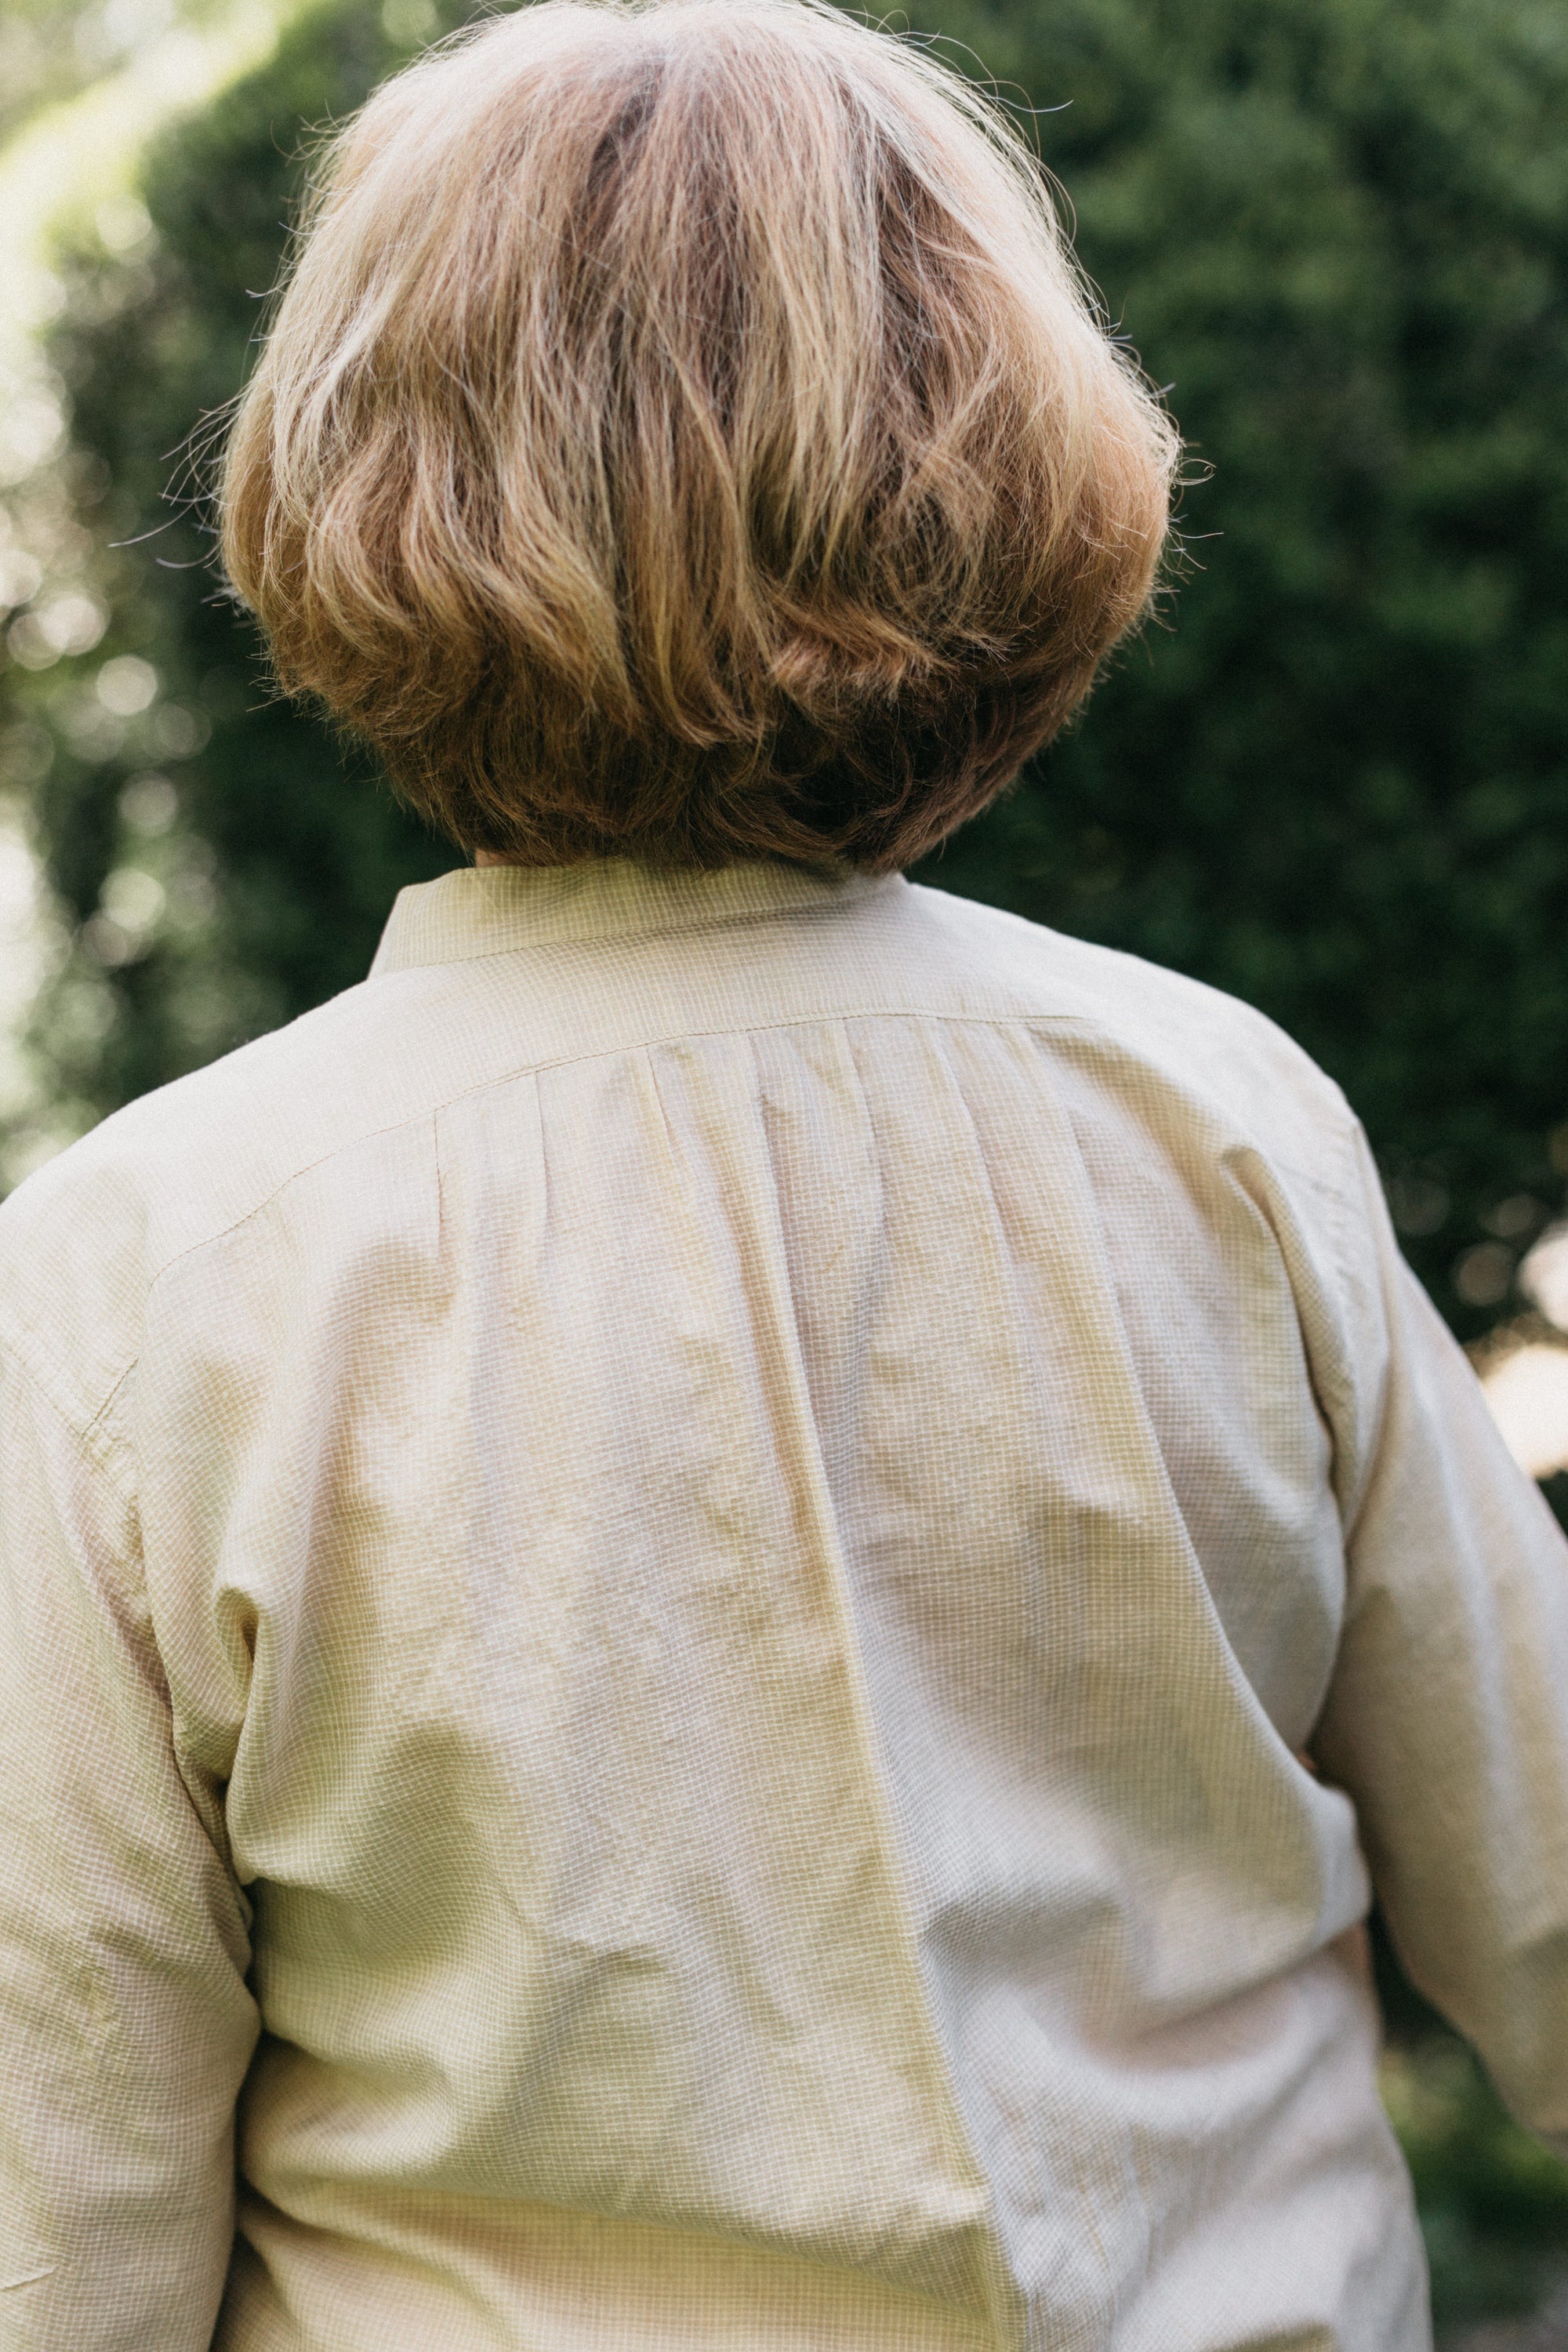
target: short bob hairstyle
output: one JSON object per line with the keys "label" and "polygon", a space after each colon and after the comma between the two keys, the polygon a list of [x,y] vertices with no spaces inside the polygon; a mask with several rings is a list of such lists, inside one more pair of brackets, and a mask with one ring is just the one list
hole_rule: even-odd
{"label": "short bob hairstyle", "polygon": [[269,638],[278,678],[371,743],[405,799],[467,849],[534,866],[612,855],[698,869],[752,857],[900,868],[985,804],[1084,698],[1107,651],[1145,610],[1165,534],[1176,437],[1157,400],[1106,332],[1066,248],[1042,174],[1002,112],[918,45],[868,28],[819,0],[539,0],[447,40],[384,84],[326,149],[273,325],[234,422],[221,476],[222,545],[230,580]]}

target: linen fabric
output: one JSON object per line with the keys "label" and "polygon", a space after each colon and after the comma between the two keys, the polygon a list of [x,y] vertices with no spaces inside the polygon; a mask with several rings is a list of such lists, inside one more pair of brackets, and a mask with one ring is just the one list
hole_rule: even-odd
{"label": "linen fabric", "polygon": [[903,880],[755,866],[674,877],[613,862],[551,872],[465,871],[401,895],[369,980],[312,1014],[118,1114],[16,1190],[0,1220],[0,2345],[16,2352],[1426,2352],[1430,2320],[1408,2179],[1376,2097],[1376,2016],[1357,1931],[1375,1884],[1411,1973],[1478,2045],[1520,2116],[1568,2147],[1568,1550],[1396,1248],[1362,1133],[1334,1087],[1261,1016],[1187,980]]}

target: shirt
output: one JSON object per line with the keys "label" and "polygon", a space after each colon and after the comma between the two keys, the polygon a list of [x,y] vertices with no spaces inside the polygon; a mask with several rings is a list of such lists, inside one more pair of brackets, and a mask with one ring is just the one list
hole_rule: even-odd
{"label": "shirt", "polygon": [[900,878],[757,866],[662,877],[615,861],[572,869],[462,871],[401,895],[368,981],[288,1027],[112,1116],[0,1208],[0,2347],[16,2352],[1426,2352],[1430,2321],[1408,2178],[1377,2101],[1375,2009],[1353,1934],[1375,1886],[1413,1978],[1473,2040],[1521,2117],[1568,2146],[1568,1554],[1542,1499],[1506,1454],[1467,1364],[1399,1258],[1362,1132],[1334,1087],[1263,1017],[1188,980]]}

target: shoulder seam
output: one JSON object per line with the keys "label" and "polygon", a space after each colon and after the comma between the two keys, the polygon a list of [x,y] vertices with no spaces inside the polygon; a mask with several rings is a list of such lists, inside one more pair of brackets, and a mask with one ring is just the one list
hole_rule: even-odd
{"label": "shoulder seam", "polygon": [[724,1037],[746,1037],[843,1021],[887,1019],[916,1019],[981,1027],[1026,1027],[1042,1024],[1086,1024],[1093,1016],[1071,1012],[956,1013],[948,1009],[876,1005],[815,1012],[775,1022],[729,1024],[710,1029],[683,1028],[666,1034],[627,1039],[612,1045],[537,1060],[524,1060],[490,1076],[486,1076],[380,1126],[370,1127],[323,1151],[281,1178],[264,1196],[221,1227],[180,1249],[156,1267],[148,1279],[148,1293],[177,1265],[230,1235],[260,1213],[300,1179],[363,1144],[431,1122],[470,1096],[530,1076],[626,1053]]}
{"label": "shoulder seam", "polygon": [[11,1328],[0,1328],[0,1344],[85,1454],[93,1460],[125,1502],[135,1502],[135,1481],[125,1475],[121,1464],[129,1450],[106,1425],[106,1416],[139,1360],[133,1356],[116,1376],[98,1408],[84,1416],[80,1405],[73,1405],[57,1381],[53,1368],[36,1353],[26,1335]]}

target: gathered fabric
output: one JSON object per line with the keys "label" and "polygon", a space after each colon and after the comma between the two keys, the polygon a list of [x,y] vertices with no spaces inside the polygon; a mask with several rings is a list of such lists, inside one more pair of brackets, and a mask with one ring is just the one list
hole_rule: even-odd
{"label": "gathered fabric", "polygon": [[1260,1015],[1188,980],[900,879],[757,865],[680,877],[619,863],[461,872],[401,894],[368,981],[318,1011],[108,1119],[0,1208],[0,2348],[37,2352],[1430,2352],[1426,2283],[1408,2177],[1377,2099],[1378,2020],[1358,1933],[1374,1887],[1411,1975],[1476,2043],[1521,2117],[1568,2151],[1568,1546],[1500,1440],[1468,1367],[1399,1256],[1363,1133],[1333,1085]]}

